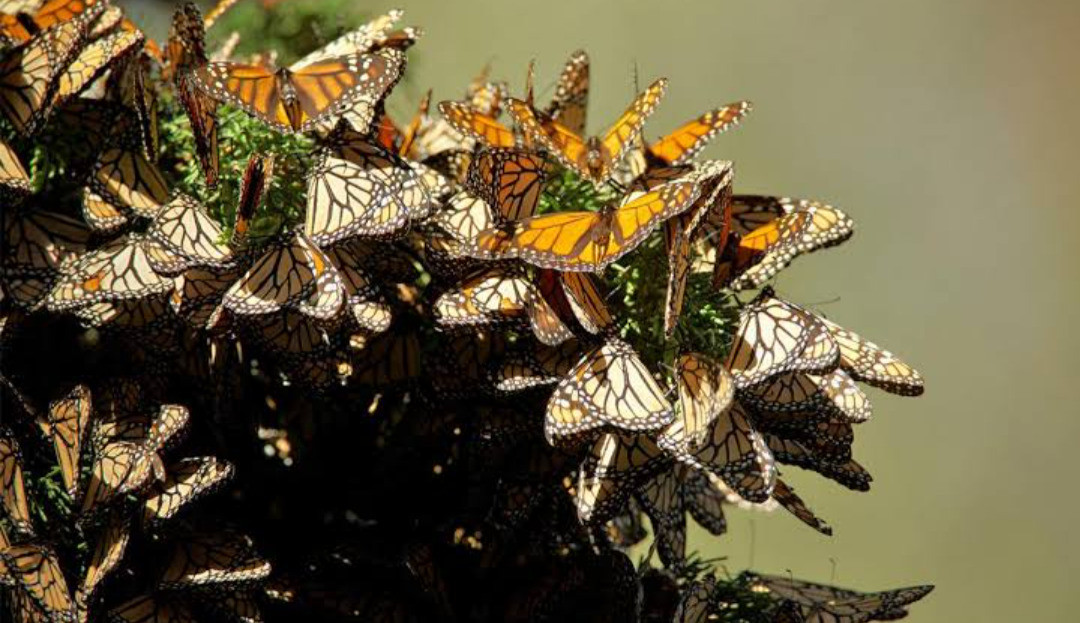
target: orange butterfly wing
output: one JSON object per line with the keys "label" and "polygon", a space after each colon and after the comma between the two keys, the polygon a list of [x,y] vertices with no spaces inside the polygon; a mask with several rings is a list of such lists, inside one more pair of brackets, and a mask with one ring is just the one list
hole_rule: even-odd
{"label": "orange butterfly wing", "polygon": [[649,147],[650,155],[666,164],[680,164],[691,158],[702,149],[709,139],[737,125],[753,107],[749,102],[741,101],[712,110],[678,128]]}
{"label": "orange butterfly wing", "polygon": [[663,77],[652,84],[634,100],[604,136],[601,143],[604,151],[606,166],[603,176],[605,179],[610,172],[611,163],[617,163],[628,147],[632,146],[637,140],[643,128],[645,122],[653,112],[665,93],[667,81]]}
{"label": "orange butterfly wing", "polygon": [[449,124],[460,133],[468,137],[472,137],[491,147],[513,147],[515,143],[514,135],[510,130],[493,118],[479,113],[467,105],[460,102],[445,101],[439,104],[440,111]]}

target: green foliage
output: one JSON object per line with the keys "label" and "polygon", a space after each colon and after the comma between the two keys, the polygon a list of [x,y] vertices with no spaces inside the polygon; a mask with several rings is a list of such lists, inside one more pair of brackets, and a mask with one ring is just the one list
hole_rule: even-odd
{"label": "green foliage", "polygon": [[234,55],[241,58],[274,50],[278,55],[276,60],[279,66],[287,65],[362,23],[370,12],[367,5],[349,0],[319,0],[311,2],[280,1],[265,9],[262,2],[251,1],[239,3],[230,9],[214,26],[208,34],[209,50],[217,49],[234,31],[241,34]]}
{"label": "green foliage", "polygon": [[[676,332],[670,339],[665,335],[663,323],[668,281],[668,260],[663,237],[654,233],[648,240],[605,273],[609,306],[616,320],[620,336],[634,346],[644,359],[664,368],[670,365],[679,350],[700,352],[722,359],[727,353],[738,318],[738,301],[728,290],[718,291],[711,285],[711,273],[690,273],[683,309]],[[620,195],[607,186],[599,188],[568,169],[560,167],[550,175],[538,204],[538,213],[561,211],[598,211],[619,201]]]}
{"label": "green foliage", "polygon": [[306,192],[305,176],[312,164],[313,140],[301,134],[281,134],[236,108],[222,107],[218,111],[219,135],[220,180],[216,189],[208,189],[196,156],[191,126],[183,110],[172,97],[163,97],[161,117],[162,170],[171,175],[174,189],[201,199],[208,211],[230,234],[235,218],[245,169],[251,156],[275,154],[274,173],[261,208],[252,221],[251,238],[270,236],[299,223],[304,213]]}

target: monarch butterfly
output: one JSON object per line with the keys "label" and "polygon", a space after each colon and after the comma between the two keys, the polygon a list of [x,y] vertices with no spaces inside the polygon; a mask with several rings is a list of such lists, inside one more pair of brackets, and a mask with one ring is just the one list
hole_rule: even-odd
{"label": "monarch butterfly", "polygon": [[143,43],[144,37],[139,31],[119,31],[94,40],[83,48],[72,62],[58,77],[58,84],[52,105],[54,106],[81,92],[112,66],[134,52]]}
{"label": "monarch butterfly", "polygon": [[350,55],[360,53],[367,53],[389,47],[404,50],[413,45],[423,34],[419,28],[411,27],[391,33],[390,29],[405,15],[402,10],[394,9],[339,37],[328,44],[310,53],[297,62],[296,66],[303,67],[323,59]]}
{"label": "monarch butterfly", "polygon": [[622,509],[632,492],[644,481],[670,465],[670,460],[647,435],[605,432],[595,441],[580,465],[576,495],[576,502],[579,519],[584,523],[594,525],[607,521]]}
{"label": "monarch butterfly", "polygon": [[772,496],[778,503],[802,522],[819,532],[828,536],[832,535],[832,528],[825,522],[816,516],[795,493],[783,480],[777,479]]}
{"label": "monarch butterfly", "polygon": [[[732,163],[725,161],[710,161],[699,165],[684,178],[699,185],[699,197],[691,209],[665,222],[665,240],[669,266],[664,321],[665,334],[669,336],[673,334],[682,310],[688,278],[692,268],[691,255],[693,241],[705,219],[719,211],[722,224],[728,222],[727,213],[730,209],[732,174]],[[717,244],[722,246],[728,234],[727,227],[722,225]]]}
{"label": "monarch butterfly", "polygon": [[[541,114],[541,118],[546,122],[553,121],[579,136],[584,135],[586,124],[586,112],[590,82],[590,63],[586,52],[581,49],[571,54],[564,67],[556,86],[555,93],[551,101]],[[528,88],[527,102],[531,108],[531,88]]]}
{"label": "monarch butterfly", "polygon": [[206,15],[202,22],[205,29],[209,29],[226,13],[237,4],[238,0],[219,0]]}
{"label": "monarch butterfly", "polygon": [[741,310],[739,324],[726,366],[735,378],[736,387],[740,389],[756,385],[774,376],[795,370],[805,372],[820,372],[834,367],[838,357],[838,348],[822,321],[815,315],[795,305],[775,297],[771,288],[765,288],[752,302]]}
{"label": "monarch butterfly", "polygon": [[61,23],[36,35],[12,49],[5,52],[0,60],[0,110],[22,135],[32,135],[52,112],[58,80],[85,41],[85,21],[80,19]]}
{"label": "monarch butterfly", "polygon": [[684,562],[686,551],[686,509],[682,493],[682,480],[686,467],[682,465],[662,471],[650,479],[639,488],[635,495],[640,502],[652,525],[658,552],[663,563],[670,568],[678,567]]}
{"label": "monarch butterfly", "polygon": [[770,414],[755,412],[752,418],[759,429],[763,431],[782,435],[786,438],[797,440],[817,458],[836,463],[842,463],[851,459],[851,445],[853,441],[853,431],[850,423],[828,419],[812,413]]}
{"label": "monarch butterfly", "polygon": [[758,288],[784,268],[797,256],[839,244],[848,239],[853,234],[853,222],[845,213],[831,206],[817,202],[764,196],[734,195],[732,205],[732,230],[738,236],[732,236],[717,257],[714,272],[714,284],[735,289]]}
{"label": "monarch butterfly", "polygon": [[161,589],[175,589],[220,584],[236,584],[256,582],[264,579],[270,574],[270,563],[256,553],[250,537],[230,530],[223,530],[210,533],[199,533],[188,536],[177,543],[158,584]]}
{"label": "monarch butterfly", "polygon": [[236,106],[278,131],[285,132],[306,132],[340,117],[344,112],[349,111],[348,122],[356,132],[367,133],[376,107],[400,78],[405,64],[404,53],[389,47],[370,54],[352,54],[315,61],[301,67],[280,68],[273,72],[261,66],[214,61],[193,71],[193,77],[198,88],[217,101]]}
{"label": "monarch butterfly", "polygon": [[129,520],[121,512],[111,516],[102,529],[95,542],[93,552],[84,577],[75,595],[75,604],[81,620],[86,620],[94,596],[101,584],[110,573],[115,570],[123,558],[131,536]]}
{"label": "monarch butterfly", "polygon": [[173,291],[169,298],[169,304],[175,314],[186,321],[192,327],[211,330],[221,318],[223,308],[221,302],[225,292],[233,285],[240,276],[240,269],[234,268],[219,271],[195,268],[186,271],[175,279]]}
{"label": "monarch butterfly", "polygon": [[375,284],[374,279],[363,265],[360,259],[349,245],[337,245],[328,252],[331,262],[341,274],[345,290],[346,302],[357,325],[366,330],[377,333],[387,330],[392,320],[392,311]]}
{"label": "monarch butterfly", "polygon": [[486,393],[487,388],[484,384],[488,369],[492,363],[504,354],[506,349],[506,339],[501,333],[478,330],[454,336],[436,359],[431,380],[434,390],[439,397],[451,399],[465,398]]}
{"label": "monarch butterfly", "polygon": [[139,147],[146,158],[156,162],[159,149],[159,140],[156,101],[156,94],[147,77],[151,71],[151,60],[145,49],[140,53],[128,56],[117,63],[110,76],[107,86],[107,93],[127,107],[134,110]]}
{"label": "monarch butterfly", "polygon": [[339,128],[321,154],[308,182],[308,200],[305,233],[315,241],[325,245],[353,236],[384,237],[399,234],[411,220],[424,218],[435,205],[433,196],[420,174],[408,163],[354,132]]}
{"label": "monarch butterfly", "polygon": [[611,332],[614,326],[614,321],[605,303],[606,298],[600,291],[593,278],[587,274],[570,272],[560,272],[544,269],[538,273],[538,283],[542,299],[551,306],[554,316],[542,331],[536,329],[536,335],[544,344],[555,346],[577,334],[604,335]]}
{"label": "monarch butterfly", "polygon": [[715,418],[706,430],[706,439],[695,447],[687,443],[682,419],[676,419],[657,437],[657,444],[678,460],[695,469],[710,471],[719,477],[741,497],[752,502],[762,502],[768,499],[775,483],[776,471],[774,460],[763,437],[752,425],[746,411],[736,399],[726,412]]}
{"label": "monarch butterfly", "polygon": [[444,101],[439,104],[439,110],[444,120],[456,131],[468,140],[464,143],[458,141],[452,146],[457,147],[469,148],[476,142],[488,147],[499,148],[513,148],[517,141],[512,131],[494,118],[475,109],[468,103],[453,101]]}
{"label": "monarch butterfly", "polygon": [[410,381],[419,376],[421,367],[421,357],[419,340],[415,332],[398,329],[385,332],[365,342],[355,364],[352,380],[361,384],[377,386],[388,386]]}
{"label": "monarch butterfly", "polygon": [[646,193],[630,193],[619,206],[605,208],[601,211],[560,212],[522,219],[506,230],[498,228],[486,230],[478,234],[469,252],[479,258],[518,258],[541,267],[567,271],[590,271],[599,273],[609,265],[633,250],[661,223],[689,208],[697,197],[697,185],[686,182],[673,182]]}
{"label": "monarch butterfly", "polygon": [[189,504],[219,488],[231,479],[235,471],[232,464],[213,457],[190,457],[181,460],[167,467],[165,480],[154,485],[151,493],[144,503],[143,516],[145,521],[152,524],[169,520]]}
{"label": "monarch butterfly", "polygon": [[109,611],[110,620],[125,623],[157,623],[161,622],[178,623],[196,623],[197,620],[189,607],[181,600],[166,593],[156,593],[152,595],[143,595],[132,599]]}
{"label": "monarch butterfly", "polygon": [[81,208],[83,219],[94,232],[107,235],[122,228],[130,222],[127,216],[118,208],[88,187],[84,187],[81,191],[82,195]]}
{"label": "monarch butterfly", "polygon": [[674,131],[648,146],[647,151],[648,158],[665,166],[684,164],[699,152],[713,136],[725,132],[739,124],[752,109],[752,103],[745,101],[737,101],[709,111],[697,118],[684,124]]}
{"label": "monarch butterfly", "polygon": [[[168,253],[151,255],[150,259],[155,270],[167,275],[176,275],[193,267],[220,270],[229,266],[235,259],[229,246],[219,241],[224,237],[220,225],[206,213],[205,208],[194,198],[185,194],[178,194],[155,215],[147,232],[147,237],[163,247]],[[169,260],[163,263],[157,260],[165,258]]]}
{"label": "monarch butterfly", "polygon": [[62,274],[48,295],[47,304],[53,311],[65,311],[104,301],[116,301],[141,298],[169,292],[173,286],[172,281],[157,274],[152,268],[143,244],[143,239],[135,236],[126,236],[116,239],[81,257]]}
{"label": "monarch butterfly", "polygon": [[312,319],[297,312],[289,310],[284,312],[261,316],[249,323],[249,331],[254,341],[275,352],[281,353],[291,360],[308,360],[328,356],[337,345],[329,338],[326,330]]}
{"label": "monarch butterfly", "polygon": [[89,389],[84,385],[74,387],[65,397],[49,404],[48,429],[53,442],[64,486],[72,497],[76,496],[78,488],[79,465],[83,438],[88,430],[91,412],[91,397]]}
{"label": "monarch butterfly", "polygon": [[0,200],[7,206],[17,205],[31,193],[30,178],[17,154],[7,143],[0,141]]}
{"label": "monarch butterfly", "polygon": [[833,462],[816,456],[801,442],[785,438],[775,434],[765,433],[764,437],[766,442],[777,461],[805,468],[816,472],[850,489],[858,491],[865,491],[869,490],[872,477],[863,466],[851,459],[843,462]]}
{"label": "monarch butterfly", "polygon": [[226,293],[223,299],[224,306],[238,315],[259,315],[273,313],[288,307],[317,319],[327,319],[339,312],[344,300],[344,287],[341,276],[324,252],[303,234],[298,233],[291,237],[273,242],[268,249]]}
{"label": "monarch butterfly", "polygon": [[525,272],[511,268],[494,267],[484,269],[466,278],[463,282],[441,295],[436,301],[433,308],[437,324],[444,327],[474,326],[508,322],[513,323],[526,318],[528,308],[538,299],[536,290]]}
{"label": "monarch butterfly", "polygon": [[74,619],[74,608],[63,572],[53,549],[41,545],[29,544],[9,546],[0,552],[0,561],[14,578],[19,594],[28,599],[32,609],[27,614],[29,618],[42,617],[48,620],[68,621]]}
{"label": "monarch butterfly", "polygon": [[63,269],[84,251],[90,234],[82,223],[63,215],[39,210],[20,212],[12,210],[5,212],[3,221],[5,238],[4,273],[26,273],[38,275],[47,275]]}
{"label": "monarch butterfly", "polygon": [[639,95],[602,138],[592,137],[586,140],[573,131],[554,120],[542,122],[527,103],[511,98],[509,102],[509,110],[516,123],[529,138],[554,156],[564,165],[599,186],[608,180],[621,160],[637,140],[647,119],[652,113],[662,97],[666,88],[666,79],[659,79]]}
{"label": "monarch butterfly", "polygon": [[90,185],[92,190],[121,210],[143,218],[153,218],[169,199],[168,187],[159,169],[140,152],[122,146],[108,148],[100,154],[94,166]]}
{"label": "monarch butterfly", "polygon": [[525,346],[510,353],[502,359],[497,368],[492,374],[494,387],[501,392],[512,393],[532,388],[556,383],[562,378],[568,375],[571,369],[581,356],[581,345],[575,340],[568,340],[555,347],[542,344]]}
{"label": "monarch butterfly", "polygon": [[903,362],[890,352],[846,329],[826,319],[821,318],[832,337],[838,344],[840,352],[840,366],[854,379],[899,395],[918,396],[924,392],[924,382],[919,372]]}
{"label": "monarch butterfly", "polygon": [[589,350],[557,386],[547,404],[545,418],[545,435],[550,443],[576,437],[592,430],[606,426],[628,432],[642,432],[658,430],[671,423],[674,418],[673,409],[649,371],[629,345],[617,338],[611,337],[604,343]]}
{"label": "monarch butterfly", "polygon": [[31,523],[21,465],[22,459],[19,447],[11,431],[6,428],[0,428],[0,486],[0,500],[4,512],[6,516],[18,532],[33,535],[33,527]]}
{"label": "monarch butterfly", "polygon": [[[158,453],[168,445],[170,441],[186,428],[189,417],[187,409],[178,405],[163,405],[157,415],[140,436],[140,421],[125,423],[129,430],[118,427],[100,427],[94,434],[100,438],[96,445],[100,448],[96,454],[89,482],[83,496],[80,514],[86,518],[121,495],[143,490],[155,479],[165,479],[165,468]],[[134,440],[123,439],[124,435],[133,436]],[[105,436],[111,431],[114,436],[110,439]]]}
{"label": "monarch butterfly", "polygon": [[274,162],[274,155],[266,156],[254,155],[250,157],[242,179],[240,191],[240,198],[237,206],[230,246],[236,251],[246,249],[251,223],[273,178]]}
{"label": "monarch butterfly", "polygon": [[675,373],[680,417],[682,421],[683,438],[688,448],[698,446],[705,441],[712,423],[730,408],[734,397],[734,380],[730,373],[718,362],[707,356],[699,353],[683,353],[675,361]]}
{"label": "monarch butterfly", "polygon": [[485,201],[498,214],[506,220],[514,221],[533,216],[539,200],[545,177],[543,161],[526,151],[512,149],[481,149],[471,160],[465,187]]}
{"label": "monarch butterfly", "polygon": [[683,591],[674,615],[673,622],[678,623],[707,623],[710,612],[713,610],[712,595],[715,588],[715,579],[711,576],[705,576],[700,580],[690,583]]}
{"label": "monarch butterfly", "polygon": [[748,405],[760,411],[768,412],[779,411],[783,412],[798,411],[822,413],[832,418],[838,418],[851,422],[861,422],[867,420],[873,411],[870,400],[859,388],[851,377],[843,369],[837,369],[823,375],[819,375],[791,372],[775,377],[763,384],[743,392],[741,398]]}
{"label": "monarch butterfly", "polygon": [[923,598],[933,590],[934,586],[926,585],[872,593],[863,593],[786,577],[762,575],[748,572],[743,575],[754,591],[769,594],[773,599],[791,602],[798,606],[803,620],[836,623],[855,623],[860,621],[885,620],[885,614],[891,621],[898,612],[906,614],[905,607]]}
{"label": "monarch butterfly", "polygon": [[[99,4],[94,0],[50,0],[39,7],[33,15],[27,15],[28,11],[41,3],[34,2],[18,9],[18,15],[5,14],[0,16],[0,38],[21,42],[26,40],[38,32],[52,27],[58,24],[78,19],[82,19],[94,26],[90,33],[96,37],[109,31],[119,24],[125,31],[135,31],[139,29],[129,20],[124,18],[121,9],[104,2]],[[13,12],[13,7],[4,7],[4,11]]]}

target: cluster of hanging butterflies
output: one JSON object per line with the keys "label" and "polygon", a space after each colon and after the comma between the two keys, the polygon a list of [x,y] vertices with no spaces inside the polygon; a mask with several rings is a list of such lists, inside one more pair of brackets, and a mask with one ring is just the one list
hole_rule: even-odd
{"label": "cluster of hanging butterflies", "polygon": [[[355,409],[387,415],[387,440],[400,428],[432,443],[433,474],[471,460],[502,468],[487,499],[485,525],[510,532],[556,523],[542,547],[627,547],[643,538],[642,515],[649,517],[660,559],[671,570],[686,568],[686,513],[713,535],[726,532],[724,506],[787,511],[823,534],[832,533],[780,476],[784,464],[811,470],[854,490],[868,490],[871,475],[852,458],[853,426],[870,418],[871,403],[858,382],[904,396],[922,393],[921,375],[889,352],[809,310],[779,298],[767,284],[796,257],[843,242],[853,233],[852,220],[837,208],[815,201],[735,193],[732,162],[694,159],[711,138],[736,126],[752,109],[747,101],[719,106],[649,143],[644,126],[665,95],[667,80],[651,82],[602,135],[585,132],[591,68],[585,52],[571,54],[546,106],[534,99],[532,66],[520,98],[484,70],[458,100],[442,101],[433,115],[429,91],[406,126],[386,113],[385,100],[405,72],[406,52],[422,34],[415,28],[394,29],[400,10],[379,17],[282,68],[206,48],[205,32],[234,1],[226,0],[204,17],[193,3],[177,9],[167,43],[158,47],[106,0],[53,0],[42,7],[18,5],[0,17],[0,111],[12,130],[0,147],[0,198],[4,203],[0,279],[0,345],[40,317],[68,317],[125,347],[126,364],[152,376],[184,375],[213,392],[231,392],[229,374],[259,376],[352,401],[358,388],[377,388]],[[100,544],[86,561],[53,552],[34,530],[15,435],[3,433],[4,510],[15,535],[0,551],[15,610],[26,620],[68,620],[96,608],[93,590],[122,560],[132,533],[152,533],[232,475],[232,466],[211,456],[164,462],[172,439],[187,426],[187,411],[167,403],[151,416],[122,408],[94,418],[88,390],[79,387],[37,419],[40,433],[53,442],[62,482],[79,525],[100,530]],[[171,561],[148,592],[110,610],[117,621],[193,620],[201,607],[226,608],[209,616],[257,621],[249,589],[269,576],[269,566],[241,532],[190,527],[177,538]],[[218,110],[236,108],[273,132],[311,137],[302,222],[267,238],[252,236],[252,224],[266,205],[279,154],[252,154],[241,180],[223,179]],[[629,262],[659,237],[668,263],[666,289],[661,351],[676,354],[668,361],[645,361],[611,305],[612,268]],[[158,96],[175,100],[192,131],[197,165],[207,188],[239,183],[231,231],[213,217],[200,198],[173,189],[158,136]],[[704,278],[720,297],[760,289],[740,310],[730,349],[706,353],[679,332],[690,283]],[[332,556],[320,558],[309,581],[276,577],[259,595],[284,604],[315,602],[343,614],[380,609],[383,601],[357,603],[343,585],[368,576]],[[558,567],[506,608],[504,620],[527,620],[561,610],[551,595],[589,589],[621,596],[638,593],[624,556],[604,563],[610,587]],[[33,178],[25,145],[76,132],[87,139],[63,183]],[[603,205],[591,210],[550,189],[569,176]],[[785,620],[826,620],[819,609],[773,587],[787,602]],[[444,594],[431,562],[408,564],[429,597]],[[918,597],[880,601],[868,616],[892,615]],[[484,538],[460,527],[452,545],[481,549]],[[71,594],[64,563],[93,574]],[[400,392],[400,411],[383,408],[384,392]],[[57,197],[78,196],[76,209],[55,208]],[[188,592],[227,596],[201,603]]]}
{"label": "cluster of hanging butterflies", "polygon": [[[24,410],[7,418],[0,432],[0,472],[3,476],[2,516],[10,530],[0,527],[0,573],[11,612],[18,621],[91,621],[107,611],[112,621],[195,620],[190,614],[185,618],[164,618],[163,611],[205,607],[199,591],[223,591],[243,603],[252,585],[270,575],[270,564],[258,555],[249,537],[234,530],[200,525],[191,519],[190,505],[226,485],[234,475],[234,465],[212,456],[176,456],[177,442],[189,428],[189,411],[178,404],[161,404],[152,409],[140,385],[128,379],[115,379],[94,392],[80,384],[39,410],[23,402]],[[24,483],[23,462],[55,465],[70,507],[43,520],[29,511],[38,505]],[[150,560],[156,580],[125,602],[102,604],[102,589],[124,574],[143,569]],[[76,526],[89,546],[84,552],[58,547],[59,536]],[[146,618],[148,612],[156,611],[159,618]]]}

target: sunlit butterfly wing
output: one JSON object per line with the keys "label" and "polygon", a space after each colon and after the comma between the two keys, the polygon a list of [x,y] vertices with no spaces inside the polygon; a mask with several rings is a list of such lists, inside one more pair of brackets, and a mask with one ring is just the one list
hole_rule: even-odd
{"label": "sunlit butterfly wing", "polygon": [[558,212],[524,219],[515,223],[512,230],[497,228],[480,232],[469,252],[480,258],[518,258],[541,267],[569,271],[598,272],[636,248],[661,222],[688,209],[697,196],[697,185],[685,182],[672,182],[647,193],[632,193],[620,206],[599,212]]}
{"label": "sunlit butterfly wing", "polygon": [[[147,232],[148,237],[166,249],[174,260],[166,265],[154,264],[155,269],[162,273],[174,275],[191,268],[224,269],[234,260],[231,248],[221,241],[224,237],[221,226],[207,214],[200,202],[187,194],[178,194],[162,208],[154,218]],[[152,263],[156,257],[151,256]]]}
{"label": "sunlit butterfly wing", "polygon": [[85,23],[79,20],[62,23],[5,52],[0,60],[0,110],[20,133],[26,135],[33,134],[50,115],[59,77],[83,44]]}
{"label": "sunlit butterfly wing", "polygon": [[144,218],[153,218],[169,199],[168,187],[160,170],[139,151],[123,147],[113,147],[101,152],[94,167],[91,179],[91,188],[114,205]]}
{"label": "sunlit butterfly wing", "polygon": [[[794,370],[827,366],[829,351],[818,353],[811,346],[826,331],[820,319],[799,307],[775,297],[773,292],[767,288],[740,312],[740,321],[727,363],[727,367],[735,378],[737,388],[753,386],[777,375]],[[823,361],[804,362],[804,356],[809,348],[815,354],[823,355]]]}
{"label": "sunlit butterfly wing", "polygon": [[89,389],[82,384],[72,389],[66,396],[50,404],[49,411],[49,428],[65,488],[72,497],[77,496],[79,469],[83,439],[89,429],[91,410],[91,397]]}
{"label": "sunlit butterfly wing", "polygon": [[533,216],[542,191],[545,175],[543,161],[528,152],[514,149],[485,149],[474,155],[470,164],[466,188],[486,201],[493,210],[507,220],[513,221]]}
{"label": "sunlit butterfly wing", "polygon": [[72,313],[87,326],[119,330],[134,331],[156,329],[161,330],[170,318],[167,301],[165,295],[153,295],[145,298],[98,302],[76,309]]}
{"label": "sunlit butterfly wing", "polygon": [[840,348],[840,366],[854,379],[896,394],[916,396],[924,392],[924,382],[919,372],[899,359],[890,352],[863,338],[857,334],[825,319],[821,319]]}
{"label": "sunlit butterfly wing", "polygon": [[706,431],[707,435],[704,441],[695,448],[686,443],[681,419],[677,419],[666,428],[657,439],[658,445],[677,459],[693,468],[712,472],[742,497],[753,502],[762,502],[768,498],[775,483],[776,470],[773,458],[763,437],[752,426],[744,408],[736,400],[726,412],[714,419]]}
{"label": "sunlit butterfly wing", "polygon": [[9,206],[18,203],[31,192],[30,178],[21,161],[13,149],[4,142],[0,140],[0,201]]}
{"label": "sunlit butterfly wing", "polygon": [[740,101],[714,109],[687,123],[649,146],[648,151],[651,157],[667,165],[684,163],[695,156],[707,143],[712,137],[736,126],[752,108],[751,102]]}
{"label": "sunlit butterfly wing", "polygon": [[584,135],[586,123],[586,113],[590,80],[590,65],[587,53],[583,50],[578,50],[572,54],[566,63],[556,86],[556,90],[549,105],[545,110],[545,115],[576,134]]}
{"label": "sunlit butterfly wing", "polygon": [[439,109],[444,119],[449,123],[451,127],[462,135],[485,146],[499,148],[510,148],[515,146],[516,140],[512,131],[495,119],[479,112],[466,103],[451,101],[444,101],[439,104]]}
{"label": "sunlit butterfly wing", "polygon": [[45,620],[60,621],[70,621],[74,619],[74,606],[61,568],[56,555],[50,548],[31,544],[11,546],[0,552],[0,561],[15,578],[17,590],[45,615]]}
{"label": "sunlit butterfly wing", "polygon": [[367,269],[349,246],[339,245],[327,251],[331,262],[341,274],[345,290],[346,302],[354,320],[363,329],[377,333],[388,329],[392,320],[392,312],[375,283],[374,277],[368,273]]}
{"label": "sunlit butterfly wing", "polygon": [[503,323],[518,323],[526,318],[528,308],[538,295],[528,276],[524,271],[503,267],[484,268],[441,295],[436,301],[433,308],[437,324],[444,327],[479,326]]}
{"label": "sunlit butterfly wing", "polygon": [[594,278],[588,274],[572,272],[559,273],[559,279],[567,302],[574,316],[582,327],[589,333],[595,335],[603,335],[611,332],[614,327],[614,320],[606,305],[606,297],[601,292]]}
{"label": "sunlit butterfly wing", "polygon": [[[335,304],[338,309],[343,301],[341,277],[324,253],[310,240],[301,234],[274,242],[268,249],[226,293],[223,299],[224,306],[240,315],[257,315],[273,313],[287,307],[298,309],[317,317],[327,317],[336,313]],[[337,288],[336,296],[332,293],[332,288]]]}
{"label": "sunlit butterfly wing", "polygon": [[84,47],[75,59],[58,77],[58,85],[53,102],[53,106],[81,92],[112,66],[130,54],[134,53],[144,40],[144,36],[139,32],[121,30],[93,41]]}
{"label": "sunlit butterfly wing", "polygon": [[828,417],[837,418],[852,422],[861,422],[867,420],[873,411],[870,401],[844,369],[839,368],[823,375],[790,372],[773,378],[759,386],[747,390],[741,397],[744,402],[758,411],[815,411],[825,413]]}
{"label": "sunlit butterfly wing", "polygon": [[82,617],[86,617],[96,594],[103,582],[118,566],[122,560],[131,536],[129,520],[122,514],[115,514],[109,518],[98,535],[93,547],[93,551],[84,576],[75,596],[75,603]]}
{"label": "sunlit butterfly wing", "polygon": [[144,505],[143,515],[145,521],[152,523],[168,521],[193,502],[217,490],[231,479],[235,470],[232,464],[213,457],[192,457],[183,459],[169,466],[166,471],[167,475],[163,482],[155,484]]}
{"label": "sunlit butterfly wing", "polygon": [[151,459],[142,444],[128,441],[114,441],[108,443],[96,454],[90,477],[83,495],[80,513],[85,516],[92,515],[104,506],[113,502],[119,496],[127,492],[142,490],[153,477]]}
{"label": "sunlit butterfly wing", "polygon": [[68,310],[103,301],[115,301],[140,298],[156,294],[164,294],[172,289],[172,281],[159,275],[152,269],[140,238],[127,236],[109,242],[95,250],[84,255],[67,270],[53,287],[48,299],[49,308],[58,311]]}
{"label": "sunlit butterfly wing", "polygon": [[616,338],[610,338],[607,342],[587,352],[565,378],[558,384],[547,405],[545,419],[545,435],[550,442],[578,436],[586,432],[606,426],[629,432],[641,432],[658,430],[672,422],[674,413],[663,392],[641,360],[629,345]]}
{"label": "sunlit butterfly wing", "polygon": [[218,532],[193,534],[177,543],[158,584],[162,589],[175,589],[218,584],[237,585],[262,581],[269,576],[271,568],[269,562],[257,554],[250,537],[231,531],[223,530]]}
{"label": "sunlit butterfly wing", "polygon": [[705,355],[698,353],[686,353],[679,356],[675,364],[675,375],[677,388],[679,409],[685,441],[691,447],[701,444],[706,438],[713,422],[730,407],[734,398],[734,380],[731,375],[720,363]]}
{"label": "sunlit butterfly wing", "polygon": [[670,465],[670,461],[648,436],[636,434],[603,433],[593,444],[580,466],[576,498],[578,516],[584,523],[599,524],[610,519],[623,508],[632,492],[643,482]]}
{"label": "sunlit butterfly wing", "polygon": [[118,208],[88,187],[83,187],[82,192],[82,216],[91,229],[100,234],[108,234],[118,231],[130,222],[129,218]]}
{"label": "sunlit butterfly wing", "polygon": [[308,201],[305,231],[315,242],[326,245],[352,236],[385,237],[401,234],[411,218],[424,216],[433,207],[432,199],[420,177],[410,165],[385,149],[355,133],[342,130],[323,151],[308,181]]}
{"label": "sunlit butterfly wing", "polygon": [[366,133],[375,114],[376,106],[399,79],[405,64],[404,53],[394,49],[384,49],[370,54],[354,54],[318,60],[302,67],[273,73],[261,66],[219,62],[213,62],[195,70],[193,75],[197,85],[212,99],[238,107],[277,130],[284,132],[305,132],[325,124],[333,125],[333,121],[347,111],[349,124],[358,132]]}

